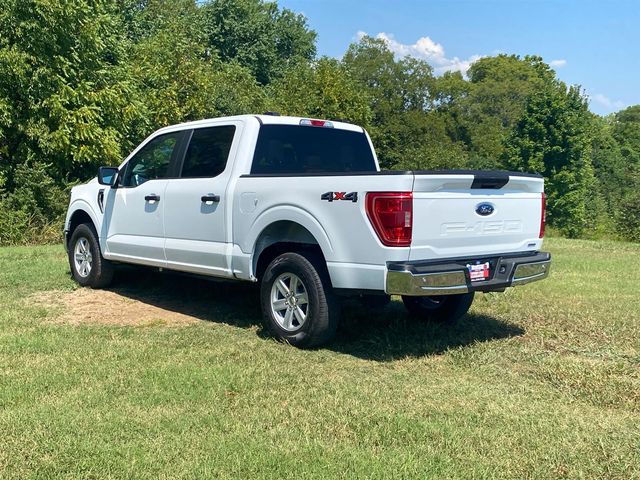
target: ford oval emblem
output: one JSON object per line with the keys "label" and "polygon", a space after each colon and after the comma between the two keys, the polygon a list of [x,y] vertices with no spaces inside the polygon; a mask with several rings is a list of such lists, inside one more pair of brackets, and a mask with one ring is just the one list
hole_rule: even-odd
{"label": "ford oval emblem", "polygon": [[481,216],[487,216],[491,215],[494,211],[495,209],[493,205],[489,203],[481,203],[476,206],[476,213]]}

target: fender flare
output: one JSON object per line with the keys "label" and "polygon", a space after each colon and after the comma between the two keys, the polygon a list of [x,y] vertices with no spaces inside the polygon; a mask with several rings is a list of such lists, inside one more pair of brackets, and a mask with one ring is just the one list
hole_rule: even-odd
{"label": "fender flare", "polygon": [[65,224],[65,228],[69,227],[70,222],[74,215],[78,211],[84,211],[91,219],[97,232],[101,231],[100,230],[100,224],[96,215],[93,209],[90,204],[86,201],[82,199],[77,199],[69,206],[68,210],[67,219]]}
{"label": "fender flare", "polygon": [[291,205],[279,205],[270,208],[259,215],[252,224],[247,235],[240,245],[243,252],[251,255],[252,274],[257,261],[256,254],[261,252],[256,252],[256,248],[259,240],[267,229],[276,222],[290,222],[299,225],[308,231],[316,241],[320,248],[326,260],[329,261],[333,256],[334,249],[331,241],[327,233],[318,220],[310,213],[298,207]]}

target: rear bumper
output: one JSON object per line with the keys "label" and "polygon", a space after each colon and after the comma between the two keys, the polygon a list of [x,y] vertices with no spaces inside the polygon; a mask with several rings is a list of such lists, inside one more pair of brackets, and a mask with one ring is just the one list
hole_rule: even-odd
{"label": "rear bumper", "polygon": [[[544,279],[548,276],[551,262],[551,255],[546,252],[532,252],[521,254],[492,255],[485,257],[478,257],[440,260],[435,261],[391,262],[387,264],[387,270],[385,291],[389,294],[420,296],[458,294],[479,291],[487,292],[492,291],[504,291],[507,287],[521,285]],[[486,280],[471,282],[467,266],[485,262],[489,262],[491,266],[491,276]]]}

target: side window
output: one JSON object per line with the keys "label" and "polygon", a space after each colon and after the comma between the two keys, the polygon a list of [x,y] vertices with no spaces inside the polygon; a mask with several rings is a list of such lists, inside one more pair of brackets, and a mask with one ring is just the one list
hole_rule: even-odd
{"label": "side window", "polygon": [[170,163],[174,149],[182,132],[175,132],[156,137],[147,144],[127,163],[121,185],[124,187],[135,187],[149,180],[167,177]]}
{"label": "side window", "polygon": [[232,125],[196,129],[194,130],[186,153],[182,170],[182,178],[214,177],[223,172],[226,166],[236,127]]}

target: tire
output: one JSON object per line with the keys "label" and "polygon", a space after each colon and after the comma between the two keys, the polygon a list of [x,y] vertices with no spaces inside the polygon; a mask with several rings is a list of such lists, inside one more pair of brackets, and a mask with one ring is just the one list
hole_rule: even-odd
{"label": "tire", "polygon": [[106,287],[111,283],[114,273],[114,266],[102,256],[99,245],[97,234],[92,224],[80,224],[72,233],[69,243],[68,256],[71,272],[74,280],[82,286],[96,289]]}
{"label": "tire", "polygon": [[298,253],[285,253],[274,259],[267,268],[262,278],[260,294],[264,325],[277,339],[291,344],[299,348],[308,348],[326,344],[334,337],[338,323],[339,311],[338,304],[334,296],[327,273],[319,259]]}
{"label": "tire", "polygon": [[403,302],[410,315],[418,318],[436,322],[452,324],[456,322],[467,313],[474,299],[474,292],[465,294],[438,296],[402,296]]}

